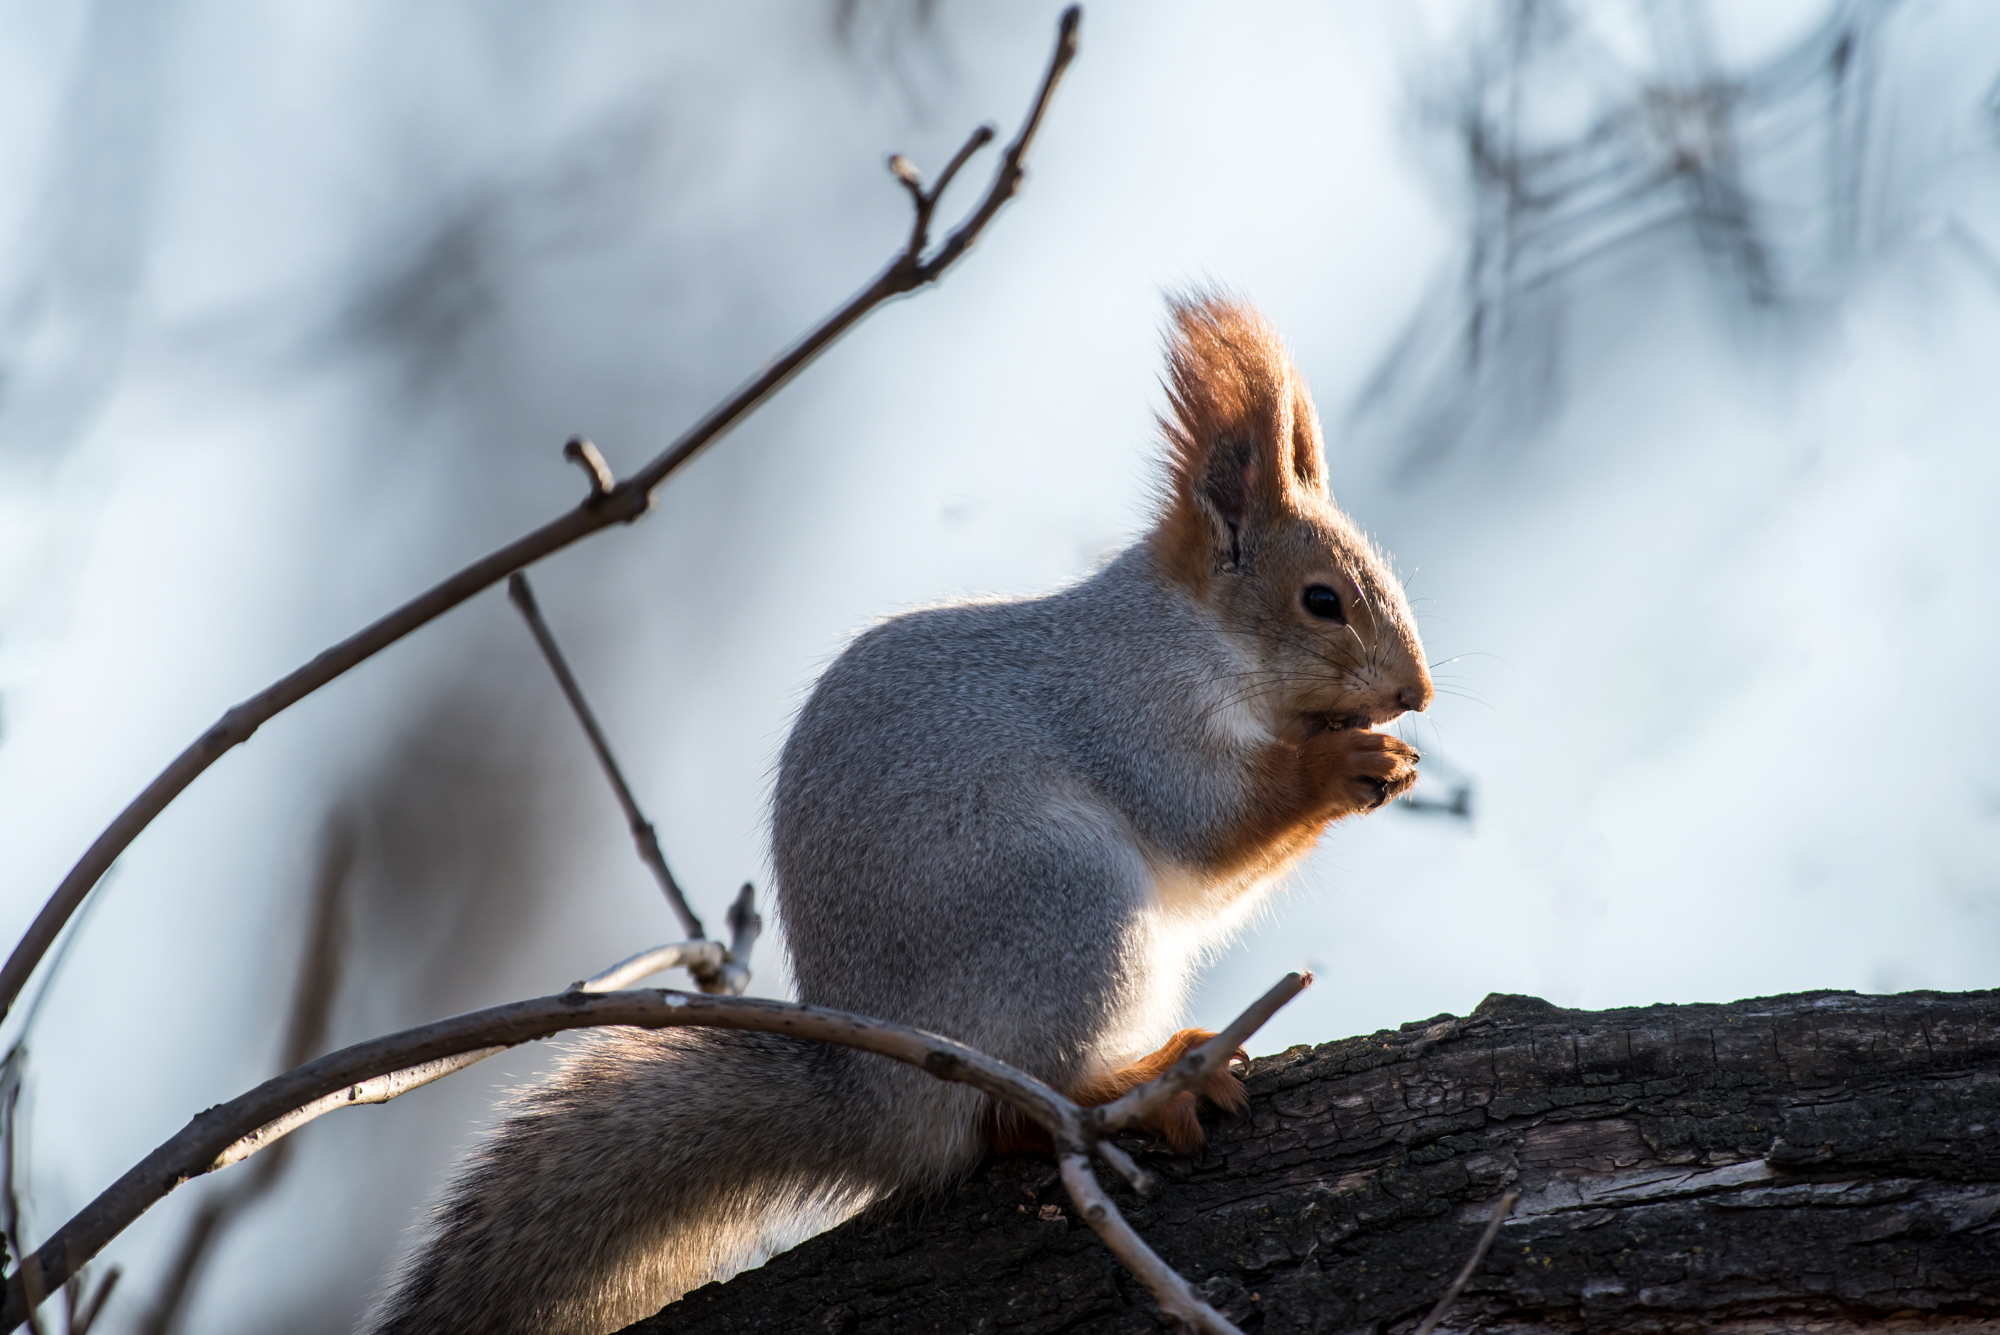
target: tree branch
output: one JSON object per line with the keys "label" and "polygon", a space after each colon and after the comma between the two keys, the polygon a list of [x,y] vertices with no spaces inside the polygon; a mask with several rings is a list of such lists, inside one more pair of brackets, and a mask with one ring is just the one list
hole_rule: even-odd
{"label": "tree branch", "polygon": [[[297,1067],[232,1100],[201,1113],[70,1220],[8,1277],[0,1329],[12,1330],[31,1316],[31,1293],[51,1293],[157,1201],[189,1179],[242,1160],[308,1120],[350,1102],[381,1102],[500,1050],[566,1030],[611,1025],[656,1028],[698,1026],[782,1034],[876,1053],[918,1067],[938,1079],[964,1083],[1014,1106],[1050,1131],[1079,1212],[1145,1284],[1172,1318],[1216,1335],[1239,1335],[1147,1247],[1086,1170],[1080,1177],[1067,1164],[1096,1155],[1140,1186],[1131,1158],[1097,1137],[1087,1113],[1048,1085],[977,1050],[925,1031],[797,1003],[663,991],[571,992],[477,1011],[364,1042]],[[1228,1031],[1236,1032],[1269,1001],[1269,994]]]}
{"label": "tree branch", "polygon": [[638,520],[650,510],[654,491],[671,475],[758,406],[880,304],[935,281],[960,257],[1020,186],[1021,163],[1059,79],[1077,49],[1078,10],[1073,7],[1063,17],[1055,53],[1027,119],[981,204],[928,260],[907,247],[872,283],[752,378],[631,477],[605,491],[593,468],[593,494],[581,505],[468,566],[320,655],[258,694],[227,710],[218,722],[174,759],[101,833],[52,894],[0,970],[0,1017],[9,1011],[37,965],[75,911],[121,853],[191,783],[230,750],[248,740],[263,723],[382,650],[510,574],[609,526]]}

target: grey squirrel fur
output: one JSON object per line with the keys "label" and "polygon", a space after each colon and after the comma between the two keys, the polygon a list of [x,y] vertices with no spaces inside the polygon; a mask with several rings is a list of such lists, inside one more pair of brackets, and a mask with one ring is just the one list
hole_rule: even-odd
{"label": "grey squirrel fur", "polygon": [[[1336,818],[1376,808],[1414,783],[1416,752],[1377,727],[1430,701],[1433,692],[1403,592],[1376,550],[1331,502],[1314,406],[1276,336],[1253,311],[1212,295],[1175,302],[1169,345],[1168,463],[1156,528],[1090,578],[1041,599],[963,602],[897,616],[864,633],[823,673],[784,746],[772,806],[776,892],[800,1000],[920,1027],[970,1044],[1088,1102],[1101,1102],[1155,1071],[1207,1031],[1183,1031],[1164,1049],[1192,969]],[[603,1031],[581,1041],[558,1074],[525,1093],[442,1198],[425,1237],[363,1329],[379,1335],[603,1335],[884,1194],[945,1188],[1009,1134],[984,1096],[880,1057],[776,1036],[687,1029]],[[1200,1143],[1190,1094],[1159,1129],[1182,1149]],[[1206,1092],[1218,1103],[1242,1101],[1226,1074]]]}

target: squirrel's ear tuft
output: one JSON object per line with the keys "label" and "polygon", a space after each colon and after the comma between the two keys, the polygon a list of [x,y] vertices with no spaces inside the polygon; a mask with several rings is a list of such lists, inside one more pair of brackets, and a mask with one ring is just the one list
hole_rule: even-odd
{"label": "squirrel's ear tuft", "polygon": [[1218,295],[1204,294],[1174,300],[1168,350],[1167,386],[1172,416],[1161,420],[1169,451],[1165,505],[1153,539],[1159,556],[1174,576],[1199,587],[1216,571],[1237,568],[1243,563],[1245,534],[1296,510],[1309,495],[1325,499],[1325,471],[1317,416],[1309,396],[1276,332],[1251,308]]}

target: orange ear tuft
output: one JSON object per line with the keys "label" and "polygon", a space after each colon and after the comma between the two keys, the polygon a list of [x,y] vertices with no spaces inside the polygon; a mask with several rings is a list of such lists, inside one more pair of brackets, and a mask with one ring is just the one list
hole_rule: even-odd
{"label": "orange ear tuft", "polygon": [[1252,309],[1218,296],[1204,295],[1174,300],[1168,352],[1168,394],[1173,417],[1161,420],[1169,449],[1167,496],[1153,540],[1157,556],[1170,575],[1199,588],[1217,571],[1240,564],[1244,532],[1295,511],[1305,494],[1326,495],[1324,467],[1317,417],[1309,396],[1276,332]]}

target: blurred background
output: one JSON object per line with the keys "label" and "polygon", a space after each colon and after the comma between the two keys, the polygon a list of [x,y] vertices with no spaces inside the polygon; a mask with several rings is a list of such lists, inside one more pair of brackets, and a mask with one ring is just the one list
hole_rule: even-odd
{"label": "blurred background", "polygon": [[[1989,688],[2000,560],[2000,11],[1977,0],[1279,2],[1251,6],[1097,2],[1018,197],[941,287],[881,311],[663,491],[656,513],[536,567],[540,600],[711,932],[738,883],[766,876],[765,798],[788,719],[819,670],[860,627],[912,604],[971,593],[1032,594],[1083,576],[1148,525],[1163,292],[1213,282],[1254,300],[1284,332],[1321,405],[1336,496],[1396,557],[1445,693],[1405,734],[1427,752],[1418,801],[1342,827],[1205,975],[1187,1020],[1218,1024],[1291,967],[1320,981],[1257,1038],[1260,1052],[1471,1008],[1496,989],[1587,1007],[1841,989],[1985,988],[2000,970],[2000,703]],[[895,150],[933,172],[981,119],[1012,133],[1045,63],[1059,6],[845,0],[820,4],[243,3],[239,0],[0,1],[0,925],[11,941],[101,826],[225,707],[582,494],[560,444],[581,432],[626,473],[873,274],[902,241],[909,205],[882,163]],[[286,713],[211,771],[131,848],[77,923],[16,1063],[19,1230],[32,1246],[196,1111],[274,1074],[290,1046],[321,1050],[464,1009],[547,992],[678,932],[521,621],[496,588]],[[346,1331],[452,1156],[550,1050],[533,1044],[386,1106],[316,1122],[168,1303],[177,1251],[228,1175],[180,1191],[112,1247],[125,1272],[98,1330]],[[303,1033],[291,1001],[305,956],[337,971]],[[786,960],[767,930],[752,992],[787,995]],[[991,155],[968,168],[954,200],[983,190]]]}

